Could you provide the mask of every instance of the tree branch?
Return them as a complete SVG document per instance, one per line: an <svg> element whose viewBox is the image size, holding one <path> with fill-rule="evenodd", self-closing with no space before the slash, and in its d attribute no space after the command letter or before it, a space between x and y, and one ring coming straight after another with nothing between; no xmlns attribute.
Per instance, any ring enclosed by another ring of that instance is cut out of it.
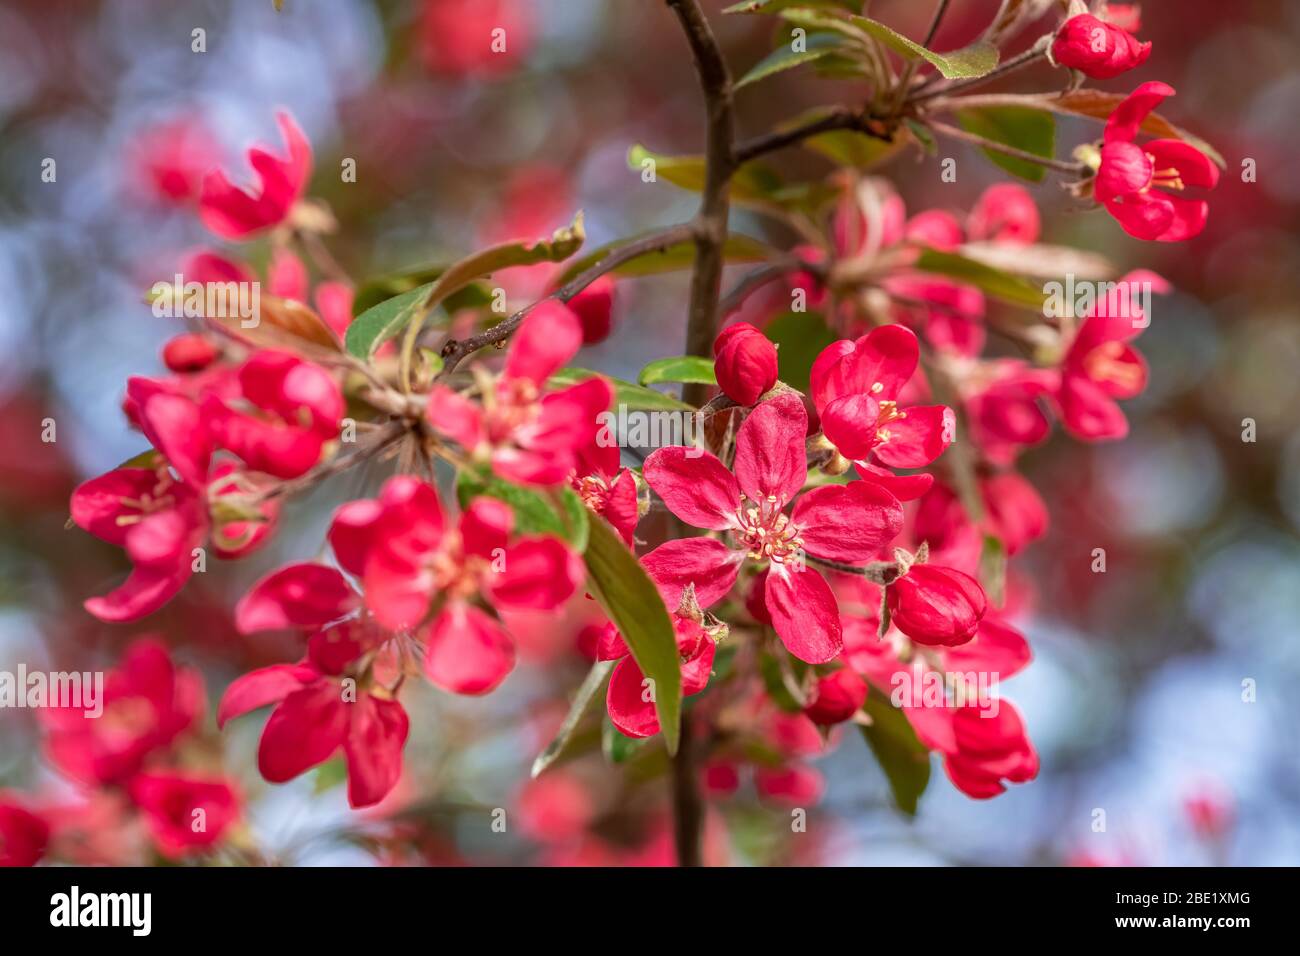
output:
<svg viewBox="0 0 1300 956"><path fill-rule="evenodd" d="M985 149L1058 171L1073 174L1081 174L1085 168L1081 162L1071 162L1045 157L970 133L948 124L928 119L924 122L936 132L949 137L973 144Z"/></svg>
<svg viewBox="0 0 1300 956"><path fill-rule="evenodd" d="M435 383L445 380L465 358L482 348L503 342L515 331L529 313L543 302L552 299L567 302L596 280L627 262L653 252L662 252L674 244L693 238L696 233L694 225L687 223L668 227L611 249L606 255L567 283L546 296L531 303L491 328L462 340L449 339L440 350L445 365L435 378Z"/></svg>
<svg viewBox="0 0 1300 956"><path fill-rule="evenodd" d="M696 257L692 280L686 340L686 354L709 357L716 334L721 277L724 261L723 250L728 228L730 178L735 167L733 102L730 74L711 29L696 0L667 0L667 4L677 17L690 45L705 101L707 117L705 150L706 172L701 202L695 223ZM698 407L707 397L707 385L691 384L683 387L683 400Z"/></svg>
<svg viewBox="0 0 1300 956"><path fill-rule="evenodd" d="M737 144L733 152L734 163L738 166L759 156L803 141L821 133L838 130L852 130L888 142L893 140L880 120L866 112L854 111L844 107L836 107L817 119L795 126L761 135Z"/></svg>

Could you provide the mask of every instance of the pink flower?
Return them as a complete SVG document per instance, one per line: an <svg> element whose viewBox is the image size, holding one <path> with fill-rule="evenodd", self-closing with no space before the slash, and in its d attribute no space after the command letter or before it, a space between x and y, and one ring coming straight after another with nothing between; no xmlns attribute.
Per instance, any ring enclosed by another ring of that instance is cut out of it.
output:
<svg viewBox="0 0 1300 956"><path fill-rule="evenodd" d="M1142 43L1123 28L1088 14L1080 14L1067 19L1057 33L1051 47L1051 58L1059 65L1078 70L1093 79L1110 79L1141 65L1150 56L1151 42Z"/></svg>
<svg viewBox="0 0 1300 956"><path fill-rule="evenodd" d="M989 461L1003 465L1010 465L1025 447L1039 444L1050 435L1051 422L1041 403L1059 387L1059 375L1053 370L1036 368L1018 359L997 359L982 364L982 375L969 386L965 401L968 424L975 443Z"/></svg>
<svg viewBox="0 0 1300 956"><path fill-rule="evenodd" d="M0 791L0 867L33 867L44 855L50 835L50 825L43 819Z"/></svg>
<svg viewBox="0 0 1300 956"><path fill-rule="evenodd" d="M607 709L612 723L624 735L635 738L649 737L659 732L660 727L654 701L644 674L621 636L610 623L598 647L598 660L618 660L607 688ZM673 614L673 620L681 664L682 696L691 696L704 691L709 679L717 645L697 621L680 614Z"/></svg>
<svg viewBox="0 0 1300 956"><path fill-rule="evenodd" d="M1168 282L1153 273L1138 271L1127 275L1116 283L1118 295L1101 298L1080 327L1062 362L1059 388L1054 397L1063 424L1074 436L1090 441L1122 439L1128 432L1128 423L1116 400L1131 398L1141 393L1147 384L1146 362L1130 343L1150 321L1143 314L1138 298L1141 284L1146 283L1156 292L1168 292Z"/></svg>
<svg viewBox="0 0 1300 956"><path fill-rule="evenodd" d="M183 333L168 340L162 351L162 360L169 370L175 373L184 374L202 371L210 366L220 355L220 348L208 337L199 333Z"/></svg>
<svg viewBox="0 0 1300 956"><path fill-rule="evenodd" d="M201 416L215 443L240 457L249 468L284 480L302 476L319 462L325 444L337 436L345 408L341 390L332 376L320 367L287 352L267 349L258 352L237 371L239 393L249 410L240 412L214 394L204 396Z"/></svg>
<svg viewBox="0 0 1300 956"><path fill-rule="evenodd" d="M1025 187L1012 183L992 185L984 191L971 209L966 221L967 236L972 241L985 241L1013 245L1026 245L1036 243L1040 233L1040 216L1033 198Z"/></svg>
<svg viewBox="0 0 1300 956"><path fill-rule="evenodd" d="M929 476L899 479L889 468L920 468L933 462L955 438L955 418L951 410L942 405L899 408L899 394L912 377L919 360L919 346L915 334L901 325L886 325L855 341L841 340L826 348L811 366L811 396L820 417L823 433L841 455L858 464L863 479L881 484L905 500L921 494L930 482Z"/></svg>
<svg viewBox="0 0 1300 956"><path fill-rule="evenodd" d="M79 708L50 708L43 712L47 720L46 753L50 762L72 778L90 784L119 784L136 774L153 753L167 747L204 711L203 677L194 669L175 667L166 648L154 639L141 639L130 645L119 665L105 676L102 715L93 718Z"/></svg>
<svg viewBox="0 0 1300 956"><path fill-rule="evenodd" d="M129 148L130 161L142 185L164 202L180 204L190 202L199 196L204 173L216 163L219 152L209 130L201 123L188 118L178 118L153 125L141 131Z"/></svg>
<svg viewBox="0 0 1300 956"><path fill-rule="evenodd" d="M723 393L741 406L751 406L757 403L760 397L776 384L778 373L778 360L776 348L764 334L752 325L743 322L729 326L718 335L713 346L717 381Z"/></svg>
<svg viewBox="0 0 1300 956"><path fill-rule="evenodd" d="M146 824L160 852L170 859L179 859L192 852L209 848L218 843L239 816L239 801L234 791L226 781L176 773L144 773L132 779L129 786L131 798L143 812Z"/></svg>
<svg viewBox="0 0 1300 956"><path fill-rule="evenodd" d="M347 766L349 804L356 809L379 803L395 787L401 774L402 752L410 724L403 706L369 676L349 677L355 661L372 648L371 635L359 628L320 631L309 640L307 658L299 664L275 664L243 675L229 686L218 708L218 727L233 718L275 702L276 706L263 730L258 753L259 771L268 782L283 783L332 758L342 748Z"/></svg>
<svg viewBox="0 0 1300 956"><path fill-rule="evenodd" d="M577 466L570 478L570 484L590 511L605 518L629 546L633 546L635 529L640 517L640 505L635 475L630 469L620 467L619 448L603 429L592 440L588 447L577 456Z"/></svg>
<svg viewBox="0 0 1300 956"><path fill-rule="evenodd" d="M417 630L425 643L424 671L433 684L455 693L484 694L495 688L514 666L514 642L502 624L473 600L480 595L493 606L509 611L553 611L570 598L585 579L583 562L563 541L546 535L512 536L514 517L511 507L493 498L476 498L463 512L457 527L448 527L435 488L408 476L390 479L376 502L354 502L340 513L330 537L344 567L363 577L365 602L379 624L390 630Z"/></svg>
<svg viewBox="0 0 1300 956"><path fill-rule="evenodd" d="M425 65L431 72L456 76L466 76L504 72L515 66L532 44L533 24L528 5L516 0L425 0L421 29L420 52Z"/></svg>
<svg viewBox="0 0 1300 956"><path fill-rule="evenodd" d="M593 345L602 342L609 337L612 327L612 313L614 293L614 280L612 276L605 275L592 282L565 304L577 316L581 324L583 345Z"/></svg>
<svg viewBox="0 0 1300 956"><path fill-rule="evenodd" d="M555 392L545 392L547 380L577 352L582 342L582 327L570 309L549 299L530 312L516 332L507 354L504 372L481 397L481 405L445 386L435 386L428 395L427 418L434 430L456 442L476 460L489 463L493 471L505 480L528 485L554 485L567 480L577 466L577 454L587 447L597 430L597 416L609 408L613 395L610 385L597 376Z"/></svg>
<svg viewBox="0 0 1300 956"><path fill-rule="evenodd" d="M581 837L598 811L588 787L574 774L559 768L525 783L518 799L518 810L521 830L533 840L550 844L565 843Z"/></svg>
<svg viewBox="0 0 1300 956"><path fill-rule="evenodd" d="M1029 740L1019 711L1009 701L1000 700L981 707L959 707L954 709L952 724L956 745L953 751L945 754L944 765L949 778L960 791L975 799L987 799L1005 791L1003 780L1014 783L1024 783L1037 777L1039 766L1038 754Z"/></svg>
<svg viewBox="0 0 1300 956"><path fill-rule="evenodd" d="M302 131L288 112L277 112L276 118L288 155L276 155L267 147L258 145L248 149L248 160L260 181L256 191L234 186L222 169L211 170L204 176L200 201L200 216L205 225L219 236L228 239L243 239L256 232L277 225L285 220L305 189L312 165L311 147Z"/></svg>
<svg viewBox="0 0 1300 956"><path fill-rule="evenodd" d="M851 668L842 668L829 674L820 676L815 685L802 711L816 724L826 726L837 724L849 719L862 708L868 694L868 684Z"/></svg>
<svg viewBox="0 0 1300 956"><path fill-rule="evenodd" d="M886 587L886 599L892 622L897 628L919 644L952 646L962 644L973 638L987 609L986 596L978 580L956 569L916 563Z"/></svg>
<svg viewBox="0 0 1300 956"><path fill-rule="evenodd" d="M1169 242L1190 239L1203 231L1208 217L1208 202L1179 195L1189 186L1210 190L1218 183L1219 171L1212 161L1196 148L1178 139L1155 139L1140 146L1134 143L1144 119L1167 97L1174 95L1174 90L1162 82L1143 83L1117 107L1106 124L1094 192L1097 201L1103 204L1126 232L1140 239Z"/></svg>
<svg viewBox="0 0 1300 956"><path fill-rule="evenodd" d="M203 496L191 486L175 479L163 464L156 468L121 468L83 483L73 492L70 504L72 520L82 529L115 546L123 548L134 567L124 584L105 595L86 600L85 609L103 621L124 622L138 620L163 606L180 591L193 572L194 551L207 539L208 523Z"/></svg>
<svg viewBox="0 0 1300 956"><path fill-rule="evenodd" d="M801 400L786 394L758 405L738 431L733 475L712 453L680 446L658 449L647 458L643 475L673 514L692 526L730 533L731 544L702 536L668 541L642 559L669 607L677 607L686 584L693 584L700 606L709 606L728 594L746 557L768 563L764 603L779 637L794 656L814 664L832 660L842 645L838 611L833 594L820 572L803 566L803 553L836 561L865 564L898 533L902 524L902 508L884 488L861 481L815 489L801 496L788 516L784 510L802 488L806 477L805 436L808 421Z"/></svg>

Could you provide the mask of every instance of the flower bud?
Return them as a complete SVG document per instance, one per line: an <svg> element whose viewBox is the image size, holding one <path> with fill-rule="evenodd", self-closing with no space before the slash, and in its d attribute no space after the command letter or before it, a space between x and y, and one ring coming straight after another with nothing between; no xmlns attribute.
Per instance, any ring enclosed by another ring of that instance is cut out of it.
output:
<svg viewBox="0 0 1300 956"><path fill-rule="evenodd" d="M886 597L892 623L917 643L928 645L956 646L965 643L973 638L986 611L987 601L983 589L973 577L954 569L916 562L887 588Z"/></svg>
<svg viewBox="0 0 1300 956"><path fill-rule="evenodd" d="M195 333L184 333L174 337L167 342L162 353L163 362L169 370L176 373L189 373L201 371L207 367L217 358L219 351L215 344L205 336Z"/></svg>
<svg viewBox="0 0 1300 956"><path fill-rule="evenodd" d="M1126 31L1089 14L1080 14L1067 20L1058 32L1051 46L1051 57L1057 64L1078 70L1093 79L1110 79L1140 65L1149 57L1151 42L1142 43Z"/></svg>
<svg viewBox="0 0 1300 956"><path fill-rule="evenodd" d="M776 384L778 372L778 360L776 348L760 330L747 323L738 323L722 331L714 342L715 369L719 386L726 395L740 405L749 406L756 404L760 397Z"/></svg>
<svg viewBox="0 0 1300 956"><path fill-rule="evenodd" d="M804 713L816 724L828 726L840 723L852 717L862 706L868 694L868 686L865 680L851 669L843 668L828 675L820 677L804 709Z"/></svg>

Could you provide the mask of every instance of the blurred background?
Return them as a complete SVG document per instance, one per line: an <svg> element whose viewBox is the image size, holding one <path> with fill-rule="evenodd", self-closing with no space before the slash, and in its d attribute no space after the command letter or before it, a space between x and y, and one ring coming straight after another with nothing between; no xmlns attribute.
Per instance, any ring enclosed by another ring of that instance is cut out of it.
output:
<svg viewBox="0 0 1300 956"><path fill-rule="evenodd" d="M157 634L204 674L212 702L239 672L296 656L292 641L238 637L229 610L250 581L289 557L316 554L333 504L373 489L383 474L365 475L290 506L275 544L244 562L214 564L165 609L135 627L99 624L80 605L125 574L122 553L65 526L70 489L144 449L119 408L128 375L161 373L158 348L177 328L142 304L144 291L197 248L222 248L151 173L151 162L190 123L243 176L248 143L277 143L274 109L291 110L316 152L310 195L327 201L340 223L329 249L354 278L458 256L487 241L544 234L584 209L590 246L692 216L697 197L665 183L644 184L625 158L634 142L664 153L695 153L703 143L699 93L678 26L659 0L474 0L472 14L508 24L506 56L474 56L443 0L285 0L186 1L0 0L0 667L109 667L134 636ZM1104 252L1124 268L1149 267L1175 284L1138 343L1152 369L1149 389L1125 407L1133 430L1125 443L1084 446L1058 433L1021 463L1050 505L1052 528L1015 566L1036 590L1024 625L1037 661L1003 688L1020 706L1043 762L1039 779L988 802L966 799L936 770L915 821L892 810L883 776L855 733L818 764L829 783L804 835L788 835L788 812L739 795L710 821L710 845L730 862L862 864L1300 864L1300 712L1286 688L1300 686L1300 171L1300 3L1147 2L1141 38L1155 45L1143 68L1100 86L1120 93L1157 78L1178 90L1161 112L1217 145L1228 161L1204 234L1187 244L1144 244L1127 238L1104 212L1082 213L1051 177L1033 188L1050 241ZM587 666L575 650L581 619L521 624L522 664L497 693L480 700L413 694L408 776L393 804L359 816L324 772L273 788L255 775L258 718L205 734L225 744L223 764L245 792L247 825L269 858L292 863L601 861L553 838L600 820L611 843L640 847L636 862L657 862L666 851L659 818L664 784L576 763L546 799L523 789L529 767ZM576 361L630 379L649 360L682 351L685 274L619 283L615 335ZM941 145L940 155L959 157L957 182L941 182L937 160L904 152L883 169L912 210L965 208L1003 174L964 147ZM799 70L737 94L740 131L753 135L818 103L854 102L854 85ZM68 786L42 762L38 724L23 711L0 711L0 789L57 800ZM736 76L771 49L773 20L718 15L724 3L704 2ZM935 47L958 47L991 19L997 0L955 0ZM876 0L872 14L913 37L923 34L933 6L919 0ZM788 150L773 161L792 175L823 176L831 167L815 154ZM1006 89L1057 89L1063 77L1044 67L1008 79ZM1095 123L1060 123L1057 152L1098 135ZM517 810L524 825L494 835L481 816L497 806ZM735 228L789 245L767 222L737 211ZM1089 571L1096 547L1107 549L1107 573ZM267 251L255 242L237 254L262 263ZM45 158L57 161L56 182L41 181ZM57 441L41 441L44 419L55 420ZM356 183L340 179L347 158L356 160Z"/></svg>

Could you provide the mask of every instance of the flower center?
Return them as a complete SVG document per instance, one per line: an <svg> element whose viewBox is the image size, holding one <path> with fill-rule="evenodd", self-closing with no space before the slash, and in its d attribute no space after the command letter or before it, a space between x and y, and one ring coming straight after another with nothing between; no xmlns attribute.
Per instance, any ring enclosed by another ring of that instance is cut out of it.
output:
<svg viewBox="0 0 1300 956"><path fill-rule="evenodd" d="M484 391L486 410L485 420L489 437L493 445L507 441L516 430L534 421L540 415L539 390L530 380L516 378L499 380L494 390L490 389Z"/></svg>
<svg viewBox="0 0 1300 956"><path fill-rule="evenodd" d="M129 526L140 522L147 515L175 507L175 497L168 493L175 482L164 469L159 472L157 483L151 491L143 493L140 498L119 497L120 504L126 508L133 509L138 513L119 515L115 518L117 526Z"/></svg>
<svg viewBox="0 0 1300 956"><path fill-rule="evenodd" d="M907 417L907 413L898 410L896 401L887 400L879 402L879 411L876 426L876 437L878 442L883 443L889 441L892 436L892 431L886 426L895 421L902 420Z"/></svg>
<svg viewBox="0 0 1300 956"><path fill-rule="evenodd" d="M1084 368L1090 378L1097 382L1110 382L1128 389L1137 389L1141 383L1141 373L1138 367L1122 360L1125 353L1123 343L1112 341L1103 344L1090 351L1083 362Z"/></svg>
<svg viewBox="0 0 1300 956"><path fill-rule="evenodd" d="M491 563L481 556L466 554L458 534L450 533L444 547L440 548L429 562L429 567L434 579L435 590L453 598L467 598L479 592L481 579L491 570Z"/></svg>
<svg viewBox="0 0 1300 956"><path fill-rule="evenodd" d="M608 496L609 487L603 477L595 474L579 478L573 477L571 484L587 508L598 514L602 513Z"/></svg>
<svg viewBox="0 0 1300 956"><path fill-rule="evenodd" d="M782 511L782 503L773 495L764 500L751 502L743 498L736 514L737 526L735 534L742 545L748 550L750 558L757 560L765 559L780 563L802 550L803 542L799 530Z"/></svg>
<svg viewBox="0 0 1300 956"><path fill-rule="evenodd" d="M1185 187L1178 169L1173 167L1154 171L1150 181L1140 192L1144 193L1157 186L1174 191L1182 191ZM1147 157L1154 167L1155 157L1148 153Z"/></svg>

